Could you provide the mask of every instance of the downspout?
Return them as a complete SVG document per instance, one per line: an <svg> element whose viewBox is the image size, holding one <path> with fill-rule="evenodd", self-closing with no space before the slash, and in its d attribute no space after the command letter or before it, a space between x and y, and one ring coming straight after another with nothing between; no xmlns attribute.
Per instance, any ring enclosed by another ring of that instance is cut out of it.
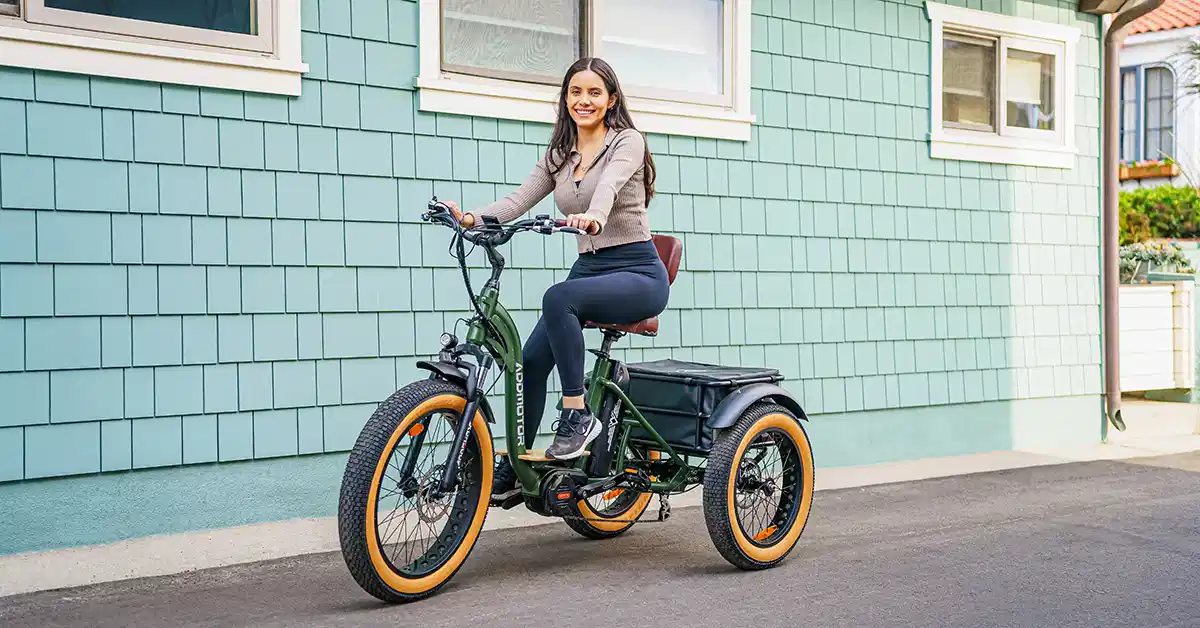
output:
<svg viewBox="0 0 1200 628"><path fill-rule="evenodd" d="M1118 258L1119 226L1119 181L1118 177L1120 73L1119 53L1127 35L1127 28L1133 21L1158 8L1165 0L1128 0L1114 13L1104 36L1103 55L1103 72L1104 90L1102 137L1103 142L1101 175L1102 183L1102 265L1104 316L1103 320L1106 412L1108 421L1119 431L1125 431L1125 424L1121 417L1121 400L1119 346L1119 262ZM1107 422L1102 427L1102 440L1107 440Z"/></svg>

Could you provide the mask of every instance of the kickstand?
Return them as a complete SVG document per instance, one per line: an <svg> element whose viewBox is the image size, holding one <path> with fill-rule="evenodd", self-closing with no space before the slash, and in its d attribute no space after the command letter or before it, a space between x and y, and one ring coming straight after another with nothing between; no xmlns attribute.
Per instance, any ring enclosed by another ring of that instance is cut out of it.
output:
<svg viewBox="0 0 1200 628"><path fill-rule="evenodd" d="M658 522L666 521L671 516L671 507L666 494L659 493L659 500L660 501Z"/></svg>

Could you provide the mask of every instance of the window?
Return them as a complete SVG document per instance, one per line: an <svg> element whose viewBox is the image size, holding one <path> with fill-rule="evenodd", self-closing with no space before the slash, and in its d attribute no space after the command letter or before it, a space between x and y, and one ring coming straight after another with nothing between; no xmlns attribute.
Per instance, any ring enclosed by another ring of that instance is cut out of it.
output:
<svg viewBox="0 0 1200 628"><path fill-rule="evenodd" d="M0 63L31 68L272 93L299 94L300 77L308 68L300 60L300 28L299 1L287 0L0 0L0 19Z"/></svg>
<svg viewBox="0 0 1200 628"><path fill-rule="evenodd" d="M609 62L617 72L639 128L654 132L748 140L754 118L750 112L750 0L420 0L420 107L425 110L552 123L558 87L568 66L581 56L598 56Z"/></svg>
<svg viewBox="0 0 1200 628"><path fill-rule="evenodd" d="M1073 123L1074 85L1074 49L1080 33L1077 29L1037 21L928 2L927 7L932 26L931 127L930 135L931 157L939 158L1064 168L1073 168L1076 154Z"/></svg>
<svg viewBox="0 0 1200 628"><path fill-rule="evenodd" d="M1175 89L1175 75L1168 66L1140 66L1121 70L1120 151L1121 161L1127 163L1175 158L1174 127Z"/></svg>

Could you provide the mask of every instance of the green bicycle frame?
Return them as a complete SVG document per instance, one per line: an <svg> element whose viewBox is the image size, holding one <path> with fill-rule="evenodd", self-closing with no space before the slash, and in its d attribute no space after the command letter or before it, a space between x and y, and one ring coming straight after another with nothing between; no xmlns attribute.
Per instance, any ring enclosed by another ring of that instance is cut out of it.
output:
<svg viewBox="0 0 1200 628"><path fill-rule="evenodd" d="M508 457L525 494L538 495L541 476L530 463L520 458L526 451L524 429L524 376L522 362L522 346L520 334L511 316L499 300L499 289L489 284L481 293L478 300L483 313L499 333L499 337L482 321L475 319L470 323L465 341L486 348L505 368L505 437ZM611 381L612 361L605 355L599 355L586 384L589 407L600 408L607 393L615 394L621 405L621 442L617 450L616 467L624 467L624 455L631 428L639 427L646 431L655 443L675 464L676 472L668 481L651 481L651 490L655 492L668 492L678 490L688 481L690 466L658 433L615 382ZM586 457L580 457L575 464L580 468L585 464Z"/></svg>

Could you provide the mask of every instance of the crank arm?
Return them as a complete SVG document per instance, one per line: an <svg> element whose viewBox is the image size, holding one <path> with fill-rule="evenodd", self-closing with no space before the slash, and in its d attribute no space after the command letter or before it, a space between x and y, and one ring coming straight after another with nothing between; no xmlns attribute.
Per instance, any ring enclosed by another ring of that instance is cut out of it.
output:
<svg viewBox="0 0 1200 628"><path fill-rule="evenodd" d="M650 490L650 482L643 472L636 470L627 470L608 479L588 484L576 489L576 498L583 500L604 492L618 488L627 488L639 492L646 492Z"/></svg>

